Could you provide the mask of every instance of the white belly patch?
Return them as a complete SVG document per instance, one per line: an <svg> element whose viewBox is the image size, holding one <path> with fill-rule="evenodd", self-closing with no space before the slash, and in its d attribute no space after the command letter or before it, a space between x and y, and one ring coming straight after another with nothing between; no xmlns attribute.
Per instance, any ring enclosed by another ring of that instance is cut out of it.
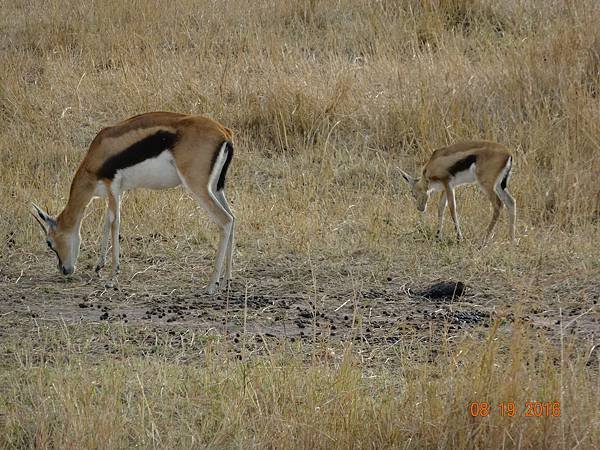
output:
<svg viewBox="0 0 600 450"><path fill-rule="evenodd" d="M135 165L117 171L115 177L115 181L119 182L121 190L126 190L138 188L163 189L175 187L181 184L181 180L178 174L173 156L169 150L165 150L156 157L144 161Z"/></svg>
<svg viewBox="0 0 600 450"><path fill-rule="evenodd" d="M470 169L458 172L451 178L450 183L453 186L458 186L464 184L468 184L476 182L476 164L474 163L468 168Z"/></svg>

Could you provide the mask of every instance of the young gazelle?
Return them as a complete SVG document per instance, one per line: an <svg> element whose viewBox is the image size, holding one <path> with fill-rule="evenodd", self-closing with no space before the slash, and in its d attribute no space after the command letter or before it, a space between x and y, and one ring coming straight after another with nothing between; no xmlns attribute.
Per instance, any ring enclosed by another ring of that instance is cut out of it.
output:
<svg viewBox="0 0 600 450"><path fill-rule="evenodd" d="M401 170L403 178L410 186L419 210L424 212L430 194L435 191L442 191L438 209L439 224L436 238L441 239L445 208L448 202L455 226L458 240L462 240L462 235L457 214L454 188L459 185L477 183L487 195L493 206L492 218L485 235L484 242L490 237L498 218L503 204L507 207L510 237L514 241L515 235L516 203L507 190L507 186L512 166L512 157L508 149L500 144L483 141L474 141L456 144L435 150L430 159L425 165L422 172L422 177L416 179Z"/></svg>
<svg viewBox="0 0 600 450"><path fill-rule="evenodd" d="M232 134L231 130L206 117L166 112L153 112L136 116L100 131L93 140L72 181L68 203L58 217L54 218L34 204L34 215L46 234L47 245L57 254L59 270L65 275L73 273L80 248L80 229L84 211L93 197L107 197L108 205L99 259L96 268L97 272L104 266L108 249L109 232L112 238L113 275L119 271L120 196L123 191L136 188L165 189L182 184L206 211L212 220L219 226L221 233L214 269L207 290L212 295L218 288L224 262L226 283L231 279L234 232L234 217L227 203L224 193L225 176L233 155Z"/></svg>

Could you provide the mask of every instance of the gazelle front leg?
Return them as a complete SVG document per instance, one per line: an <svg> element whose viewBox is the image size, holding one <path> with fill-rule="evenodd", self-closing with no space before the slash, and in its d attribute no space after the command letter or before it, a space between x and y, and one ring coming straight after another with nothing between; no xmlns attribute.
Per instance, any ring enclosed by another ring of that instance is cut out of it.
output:
<svg viewBox="0 0 600 450"><path fill-rule="evenodd" d="M107 255L108 251L108 242L111 229L112 222L114 216L109 208L107 208L103 230L103 236L101 244L99 259L95 268L95 272L98 273L105 265Z"/></svg>
<svg viewBox="0 0 600 450"><path fill-rule="evenodd" d="M114 276L120 272L120 245L119 241L120 221L120 194L118 193L111 193L108 197L109 209L109 213L112 213L113 217L111 225L112 251L112 264L113 262L112 276Z"/></svg>
<svg viewBox="0 0 600 450"><path fill-rule="evenodd" d="M438 228L436 234L436 239L441 240L442 238L443 230L444 216L447 204L447 196L445 191L442 191L439 201L438 208Z"/></svg>
<svg viewBox="0 0 600 450"><path fill-rule="evenodd" d="M458 241L461 241L463 238L457 213L456 206L455 193L453 188L448 184L450 183L445 183L445 188L446 196L448 200L450 210L453 221L454 222Z"/></svg>

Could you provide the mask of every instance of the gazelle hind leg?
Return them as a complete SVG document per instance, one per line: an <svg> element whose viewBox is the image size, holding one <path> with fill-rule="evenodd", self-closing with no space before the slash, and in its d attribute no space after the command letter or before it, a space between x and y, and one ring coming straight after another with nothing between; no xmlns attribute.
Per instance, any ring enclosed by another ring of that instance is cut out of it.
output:
<svg viewBox="0 0 600 450"><path fill-rule="evenodd" d="M234 218L220 202L212 189L213 183L211 178L213 178L212 173L207 184L205 184L200 180L185 176L179 170L179 173L182 183L185 187L207 213L210 218L220 228L220 238L213 272L210 279L207 292L211 295L215 294L218 288L223 266L229 243L232 237ZM228 268L231 269L231 263Z"/></svg>
<svg viewBox="0 0 600 450"><path fill-rule="evenodd" d="M231 229L230 231L226 249L225 270L225 282L228 283L230 282L232 277L233 257L234 238L235 224L235 217L232 212L228 204L224 194L224 189L215 191L214 195L217 200L223 207L231 217Z"/></svg>
<svg viewBox="0 0 600 450"><path fill-rule="evenodd" d="M510 238L514 243L516 235L516 203L513 197L504 189L501 186L497 185L495 190L499 197L502 202L507 207L509 230Z"/></svg>
<svg viewBox="0 0 600 450"><path fill-rule="evenodd" d="M209 285L209 293L213 294L218 288L222 272L223 261L225 258L225 281L228 287L231 279L233 242L234 236L234 217L231 211L224 195L225 176L230 162L233 155L233 148L230 142L224 142L219 149L212 169L209 177L208 188L208 193L213 205L220 207L220 215L225 220L225 224L221 225L221 239L219 245L219 249L215 263L215 269Z"/></svg>
<svg viewBox="0 0 600 450"><path fill-rule="evenodd" d="M502 207L502 203L498 195L492 190L487 192L491 203L492 203L493 210L492 217L483 240L483 244L486 244L491 237L493 237L493 231L499 217L500 211Z"/></svg>
<svg viewBox="0 0 600 450"><path fill-rule="evenodd" d="M210 279L207 292L211 295L215 294L218 289L224 261L227 252L227 248L233 227L233 218L220 203L208 189L203 192L193 191L192 192L202 207L208 214L213 221L220 229L220 238L213 272Z"/></svg>

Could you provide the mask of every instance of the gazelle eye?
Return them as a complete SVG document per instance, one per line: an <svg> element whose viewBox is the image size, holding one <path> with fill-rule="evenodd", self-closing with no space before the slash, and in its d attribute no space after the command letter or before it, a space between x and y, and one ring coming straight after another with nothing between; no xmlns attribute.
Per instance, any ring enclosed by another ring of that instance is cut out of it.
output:
<svg viewBox="0 0 600 450"><path fill-rule="evenodd" d="M49 249L52 249L52 245L50 241L48 239L46 242Z"/></svg>

